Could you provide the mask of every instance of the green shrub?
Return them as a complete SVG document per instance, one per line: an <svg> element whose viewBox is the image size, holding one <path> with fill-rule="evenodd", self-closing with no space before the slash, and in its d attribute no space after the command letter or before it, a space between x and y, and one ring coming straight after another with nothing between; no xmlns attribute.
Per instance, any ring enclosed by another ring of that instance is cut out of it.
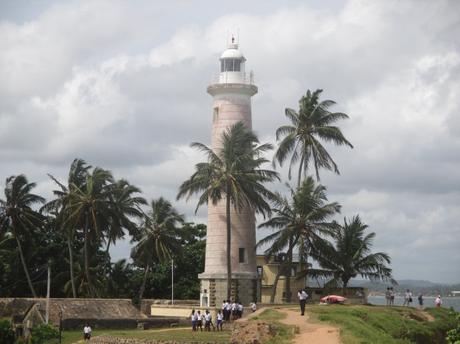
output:
<svg viewBox="0 0 460 344"><path fill-rule="evenodd" d="M31 344L42 344L46 341L51 339L55 339L59 338L59 333L55 328L50 325L43 324L38 326L34 327L31 332Z"/></svg>
<svg viewBox="0 0 460 344"><path fill-rule="evenodd" d="M15 340L15 335L10 323L8 320L1 320L0 323L0 344L13 344Z"/></svg>
<svg viewBox="0 0 460 344"><path fill-rule="evenodd" d="M452 329L447 332L447 337L446 339L448 344L460 344L460 314L458 314L456 318L458 322L457 327Z"/></svg>

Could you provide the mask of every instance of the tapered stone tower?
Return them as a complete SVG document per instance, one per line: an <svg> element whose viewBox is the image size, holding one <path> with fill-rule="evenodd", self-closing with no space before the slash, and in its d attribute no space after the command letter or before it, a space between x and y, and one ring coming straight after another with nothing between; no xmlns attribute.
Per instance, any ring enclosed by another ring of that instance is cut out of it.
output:
<svg viewBox="0 0 460 344"><path fill-rule="evenodd" d="M213 97L212 134L211 148L217 151L221 146L222 133L237 122L242 121L248 128L252 129L251 109L251 97L257 93L258 89L253 83L253 74L245 72L245 58L232 37L232 41L220 57L220 73L206 91ZM257 287L255 217L254 211L249 208L236 212L232 207L231 219L232 295L232 300L236 299L246 305L255 300ZM208 218L205 265L205 272L200 274L202 295L201 300L202 306L213 306L220 305L222 301L227 298L226 209L224 200L216 205L209 203L208 208Z"/></svg>

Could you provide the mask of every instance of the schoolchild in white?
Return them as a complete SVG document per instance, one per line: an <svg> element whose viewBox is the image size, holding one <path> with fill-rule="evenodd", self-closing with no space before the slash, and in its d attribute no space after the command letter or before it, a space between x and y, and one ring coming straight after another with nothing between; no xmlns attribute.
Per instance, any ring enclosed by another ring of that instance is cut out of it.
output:
<svg viewBox="0 0 460 344"><path fill-rule="evenodd" d="M224 319L224 317L223 313L219 310L217 314L217 331L222 331L222 327Z"/></svg>

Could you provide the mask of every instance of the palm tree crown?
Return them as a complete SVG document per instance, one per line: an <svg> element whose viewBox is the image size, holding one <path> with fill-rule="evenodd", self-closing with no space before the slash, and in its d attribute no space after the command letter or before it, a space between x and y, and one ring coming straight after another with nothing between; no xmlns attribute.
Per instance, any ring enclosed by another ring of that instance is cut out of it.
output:
<svg viewBox="0 0 460 344"><path fill-rule="evenodd" d="M177 252L180 248L180 238L178 226L184 222L184 216L178 213L174 208L170 202L161 197L157 200L152 200L150 206L150 210L145 216L140 232L133 238L139 241L132 250L131 255L135 261L139 262L145 266L145 270L144 277L139 296L141 300L144 293L147 275L150 268L154 263L163 262L170 259L172 252Z"/></svg>
<svg viewBox="0 0 460 344"><path fill-rule="evenodd" d="M341 119L347 119L349 115L339 112L330 112L329 108L336 103L331 100L320 101L319 98L322 91L320 89L313 92L309 90L299 101L299 112L286 107L285 113L286 117L291 121L291 125L285 125L278 128L276 132L276 140L282 139L274 158L281 166L290 154L291 157L289 165L289 178L291 178L293 166L299 161L298 180L298 185L300 185L301 176L306 176L311 161L316 173L317 180L319 180L319 169L324 168L339 174L338 168L336 164L320 141L331 142L337 145L347 145L352 148L352 144L345 138L340 129L332 124Z"/></svg>
<svg viewBox="0 0 460 344"><path fill-rule="evenodd" d="M0 199L0 231L4 233L9 231L15 239L17 243L21 261L32 295L35 297L37 296L28 272L27 266L21 242L33 231L41 227L43 223L43 218L41 214L33 209L33 206L42 204L46 201L43 198L30 192L37 185L34 183L29 183L27 179L23 174L17 176L12 176L6 179L6 185L4 190L5 196L5 200Z"/></svg>
<svg viewBox="0 0 460 344"><path fill-rule="evenodd" d="M375 233L364 234L368 226L362 222L359 216L354 216L349 223L345 218L344 225L338 227L333 236L334 244L327 242L319 249L313 252L314 257L320 264L323 269L312 270L311 274L316 275L329 276L333 278L333 282L339 282L346 288L350 279L359 275L364 278L368 278L372 280L390 280L394 282L392 278L392 270L386 265L391 263L389 255L383 252L371 253L372 242L375 237Z"/></svg>
<svg viewBox="0 0 460 344"><path fill-rule="evenodd" d="M340 212L341 207L337 202L327 203L326 188L320 184L316 184L312 177L307 177L296 191L290 188L291 198L289 199L279 194L274 202L273 215L269 220L259 225L259 228L264 227L272 228L276 231L258 242L259 247L270 243L270 247L265 251L267 257L277 254L287 247L287 256L289 260L295 247L299 248L300 253L306 256L312 247L316 247L322 242L326 236L330 236L336 227L336 223L328 220L335 214ZM272 301L276 292L276 283L272 292ZM291 262L287 261L287 270L290 271L290 264ZM278 278L282 271L280 267Z"/></svg>
<svg viewBox="0 0 460 344"><path fill-rule="evenodd" d="M192 146L204 152L207 156L207 162L196 164L196 172L186 181L180 187L177 198L188 197L196 193L200 194L196 209L210 201L214 204L225 199L226 209L227 255L227 296L230 300L231 290L231 222L230 210L232 206L237 212L244 207L250 207L257 212L265 215L271 211L269 201L275 196L272 192L265 188L264 183L279 180L278 174L270 170L262 169L262 165L268 161L263 157L263 153L273 148L270 144L259 144L258 137L241 122L238 122L223 133L221 140L221 148L215 152L208 147L200 143L193 143Z"/></svg>
<svg viewBox="0 0 460 344"><path fill-rule="evenodd" d="M270 212L270 206L267 200L273 198L273 194L263 186L263 183L279 179L278 174L270 170L261 169L262 164L269 162L261 155L274 147L269 144L258 145L259 141L256 135L245 127L240 121L222 134L222 148L216 152L202 143L192 143L191 146L207 154L208 161L196 164L196 172L180 186L177 198L188 197L196 193L201 193L196 209L210 201L216 205L224 196L228 196L233 207L238 210L249 205L262 214Z"/></svg>

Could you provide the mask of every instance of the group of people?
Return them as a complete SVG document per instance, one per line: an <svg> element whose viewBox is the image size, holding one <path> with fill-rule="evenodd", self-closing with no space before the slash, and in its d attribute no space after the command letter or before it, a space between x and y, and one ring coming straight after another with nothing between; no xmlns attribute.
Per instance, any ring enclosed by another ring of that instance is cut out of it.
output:
<svg viewBox="0 0 460 344"><path fill-rule="evenodd" d="M236 320L242 317L243 315L244 308L241 302L232 302L229 300L224 300L221 309L219 309L216 315L216 324L214 324L211 313L207 309L203 314L200 310L196 311L193 309L190 316L192 327L192 331L209 331L213 330L222 331L224 322L229 322L232 320ZM257 307L256 303L252 302L250 305L251 310L254 312L256 311Z"/></svg>
<svg viewBox="0 0 460 344"><path fill-rule="evenodd" d="M222 302L222 306L221 308L224 318L225 321L235 320L240 318L242 317L244 308L241 302L231 302L231 300L225 300Z"/></svg>
<svg viewBox="0 0 460 344"><path fill-rule="evenodd" d="M203 331L203 324L204 326L204 331L211 331L211 325L213 330L222 331L223 317L221 311L218 312L217 317L216 327L213 322L211 313L207 310L202 314L200 310L196 311L193 308L191 315L192 331L199 331L197 330Z"/></svg>
<svg viewBox="0 0 460 344"><path fill-rule="evenodd" d="M386 301L386 305L389 306L393 306L394 304L395 296L395 292L393 288L394 287L388 287L385 294ZM413 301L413 293L408 289L405 290L404 297L403 306L405 306L409 307ZM442 300L441 295L438 295L435 300L434 302L436 307L441 307L442 305ZM424 304L424 298L422 293L420 293L417 299L418 299L419 307L422 308Z"/></svg>

